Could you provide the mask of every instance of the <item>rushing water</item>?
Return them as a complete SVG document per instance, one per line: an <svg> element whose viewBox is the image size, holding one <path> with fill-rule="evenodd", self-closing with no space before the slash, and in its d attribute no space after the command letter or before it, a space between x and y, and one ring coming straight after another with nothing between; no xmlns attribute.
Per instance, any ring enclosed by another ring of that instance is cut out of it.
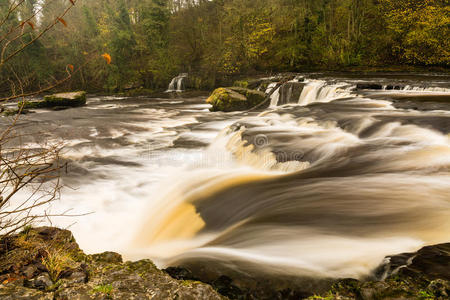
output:
<svg viewBox="0 0 450 300"><path fill-rule="evenodd" d="M450 241L450 93L447 77L434 76L383 78L339 78L306 73L303 89L299 97L284 105L279 105L276 93L272 94L271 107L264 111L227 113L209 112L205 96L181 98L149 98L89 97L88 106L59 112L42 111L22 118L21 127L45 130L48 139L65 139L64 158L69 161L69 172L63 176L64 187L61 200L53 205L53 210L63 211L72 207L76 213L94 212L84 217L55 219L53 224L70 227L82 248L89 252L112 250L121 252L129 259L152 258L161 265L186 265L206 276L217 271L244 277L272 275L323 277L362 277L371 273L386 255L416 250L424 245ZM381 90L356 90L358 82L382 83ZM385 89L390 84L402 84L402 89Z"/></svg>

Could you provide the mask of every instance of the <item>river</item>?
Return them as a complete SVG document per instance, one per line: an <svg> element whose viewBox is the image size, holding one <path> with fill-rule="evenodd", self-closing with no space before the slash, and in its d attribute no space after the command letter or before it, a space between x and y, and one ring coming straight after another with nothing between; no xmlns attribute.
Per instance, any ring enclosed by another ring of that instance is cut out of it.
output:
<svg viewBox="0 0 450 300"><path fill-rule="evenodd" d="M152 258L159 266L186 265L207 277L221 272L244 278L271 276L347 277L360 278L371 274L387 255L417 250L425 245L450 241L450 83L449 76L427 74L363 75L321 74L298 74L305 84L297 101L283 101L275 92L269 108L256 111L227 113L209 111L206 95L170 94L156 98L145 97L89 96L87 106L61 111L39 110L20 119L21 130L43 132L29 143L64 140L63 157L69 165L62 178L64 186L60 200L52 204L52 211L61 212L71 208L71 213L89 215L73 218L54 218L51 224L70 228L82 249L89 253L111 250L120 252L128 259Z"/></svg>

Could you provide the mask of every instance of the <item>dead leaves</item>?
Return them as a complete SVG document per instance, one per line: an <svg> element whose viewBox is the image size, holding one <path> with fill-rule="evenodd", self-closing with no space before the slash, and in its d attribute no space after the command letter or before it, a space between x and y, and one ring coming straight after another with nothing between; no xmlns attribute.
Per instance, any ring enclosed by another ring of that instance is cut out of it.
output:
<svg viewBox="0 0 450 300"><path fill-rule="evenodd" d="M107 53L105 53L101 55L105 60L107 63L107 64L111 64L112 58L111 60L111 56Z"/></svg>

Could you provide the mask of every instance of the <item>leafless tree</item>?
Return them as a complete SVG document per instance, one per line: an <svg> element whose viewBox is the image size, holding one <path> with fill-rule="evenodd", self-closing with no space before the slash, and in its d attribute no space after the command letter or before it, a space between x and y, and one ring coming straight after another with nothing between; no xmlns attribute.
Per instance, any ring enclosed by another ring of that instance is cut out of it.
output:
<svg viewBox="0 0 450 300"><path fill-rule="evenodd" d="M62 168L60 161L60 152L63 144L44 142L39 145L30 144L29 134L22 132L18 126L18 121L23 108L19 106L17 115L9 118L9 123L0 130L0 237L16 232L25 226L52 216L47 210L49 204L58 199L61 186L60 181L60 172ZM49 0L43 2L31 12L29 16L17 17L17 12L26 4L26 0L8 0L8 7L6 13L0 21L0 70L6 67L8 62L19 56L28 47L34 43L58 24L65 26L66 22L63 18L72 7L76 4L76 0L68 0L66 8L49 24L39 24L35 21L37 16ZM5 102L13 100L22 100L23 104L26 98L47 91L68 80L79 70L70 65L67 68L67 76L59 80L55 80L46 87L33 91L24 91L24 79L19 76L15 76L15 81L10 80L11 94L0 98L0 105ZM14 70L8 70L14 75Z"/></svg>

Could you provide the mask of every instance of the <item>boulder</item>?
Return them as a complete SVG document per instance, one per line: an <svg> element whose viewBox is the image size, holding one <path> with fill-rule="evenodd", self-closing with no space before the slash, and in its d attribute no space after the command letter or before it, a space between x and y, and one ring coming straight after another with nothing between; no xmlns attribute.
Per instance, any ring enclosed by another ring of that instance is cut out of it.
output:
<svg viewBox="0 0 450 300"><path fill-rule="evenodd" d="M247 108L246 97L230 89L226 88L219 88L214 90L210 97L205 101L213 106L211 111L226 111L224 112L244 110Z"/></svg>
<svg viewBox="0 0 450 300"><path fill-rule="evenodd" d="M437 279L442 279L450 281L450 243L449 243L425 247L414 253L405 253L388 257L388 262L384 267L388 276L396 275L407 276L414 279L425 278L429 281Z"/></svg>
<svg viewBox="0 0 450 300"><path fill-rule="evenodd" d="M100 254L86 255L79 248L70 231L49 227L30 228L18 234L4 237L0 235L0 299L70 300L75 299L165 299L227 299L209 285L193 280L178 280L173 278L167 273L159 269L149 260L142 260L135 262L123 262L121 255L113 252L105 252Z"/></svg>
<svg viewBox="0 0 450 300"><path fill-rule="evenodd" d="M43 100L37 101L31 101L19 102L18 104L19 108L23 103L25 109L34 108L49 108L60 107L58 108L65 107L77 107L82 106L86 104L86 92L82 91L77 92L61 93L50 95L45 96Z"/></svg>
<svg viewBox="0 0 450 300"><path fill-rule="evenodd" d="M207 100L207 102L213 106L211 110L214 111L222 111L226 112L235 111L240 111L250 109L261 103L265 101L265 94L262 92L245 88L239 87L230 87L228 88L219 88L215 90Z"/></svg>
<svg viewBox="0 0 450 300"><path fill-rule="evenodd" d="M390 299L433 299L440 300L449 299L450 293L450 243L435 245L425 247L414 253L404 253L387 257L382 265L375 271L375 275L379 280L360 281L353 279L342 279L335 283L330 291L323 296L327 295L327 299L360 299L367 300ZM309 299L317 299L313 297Z"/></svg>

